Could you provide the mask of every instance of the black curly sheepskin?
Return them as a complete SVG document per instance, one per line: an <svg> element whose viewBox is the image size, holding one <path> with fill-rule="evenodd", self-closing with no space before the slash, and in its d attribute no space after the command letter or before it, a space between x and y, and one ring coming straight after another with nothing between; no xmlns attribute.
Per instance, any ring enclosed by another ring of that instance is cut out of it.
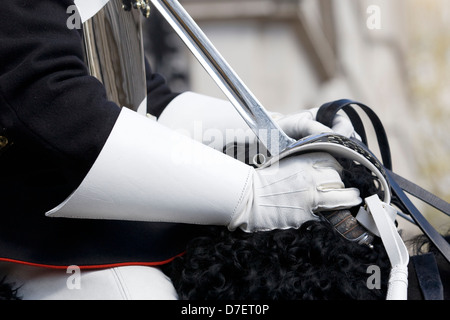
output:
<svg viewBox="0 0 450 320"><path fill-rule="evenodd" d="M7 277L4 277L0 279L0 300L20 300L20 299L17 293L18 292L18 288L14 287L14 285L8 282L6 278Z"/></svg>
<svg viewBox="0 0 450 320"><path fill-rule="evenodd" d="M335 232L328 222L310 221L302 225L299 229L277 230L269 232L247 233L239 231L231 232L222 228L212 228L209 236L200 237L189 243L186 254L163 268L172 280L180 298L192 300L198 299L255 300L267 299L274 300L294 300L362 299L366 300L385 299L387 282L390 266L382 245L376 244L374 249L349 242ZM367 270L370 265L378 265L382 271L381 279L383 282L380 290L367 288L368 275Z"/></svg>

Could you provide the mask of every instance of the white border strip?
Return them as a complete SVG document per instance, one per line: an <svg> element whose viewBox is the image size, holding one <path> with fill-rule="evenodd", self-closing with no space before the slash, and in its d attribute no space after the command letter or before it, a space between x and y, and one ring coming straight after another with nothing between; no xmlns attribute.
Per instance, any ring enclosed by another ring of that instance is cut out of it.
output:
<svg viewBox="0 0 450 320"><path fill-rule="evenodd" d="M101 10L110 0L74 0L75 5L76 5L82 21L83 23L91 18Z"/></svg>

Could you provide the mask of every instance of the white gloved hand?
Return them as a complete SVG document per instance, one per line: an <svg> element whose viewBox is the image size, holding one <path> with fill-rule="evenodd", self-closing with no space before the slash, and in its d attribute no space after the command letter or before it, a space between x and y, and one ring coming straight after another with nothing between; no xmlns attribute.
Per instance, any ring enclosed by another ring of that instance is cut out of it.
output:
<svg viewBox="0 0 450 320"><path fill-rule="evenodd" d="M273 113L272 116L284 132L293 139L300 139L310 135L315 135L327 132L340 134L348 138L356 138L361 140L360 136L356 133L350 120L343 115L337 114L333 120L331 129L328 127L316 121L316 119L319 108L314 108L291 115L285 116L281 114Z"/></svg>
<svg viewBox="0 0 450 320"><path fill-rule="evenodd" d="M301 155L284 159L278 163L267 168L256 170L253 181L253 192L246 208L233 216L229 226L230 231L239 228L247 232L298 227L306 221L319 218L314 214L320 211L326 211L350 208L360 204L362 200L359 196L359 190L354 188L345 188L340 176L343 167L329 154L320 152Z"/></svg>
<svg viewBox="0 0 450 320"><path fill-rule="evenodd" d="M255 164L255 156L259 154L268 154L253 132L238 113L232 104L228 101L190 92L185 92L177 97L168 105L159 118L158 122L195 140L248 164ZM350 121L347 117L337 114L331 129L315 120L319 107L287 116L274 112L268 112L269 116L276 122L287 135L297 140L308 136L328 132L334 132L349 137L355 137L362 140L356 133Z"/></svg>
<svg viewBox="0 0 450 320"><path fill-rule="evenodd" d="M158 121L168 127L179 131L192 138L222 152L225 146L229 146L236 142L240 144L248 143L250 147L254 149L257 141L256 135L251 130L229 101L222 100L191 92L187 92L180 95L169 104L160 117ZM361 140L349 119L343 115L337 114L330 128L320 123L315 120L319 108L313 108L290 115L285 115L275 112L267 112L270 116L281 128L287 135L294 139L300 139L310 135L320 134L325 132L336 133L349 138L355 137Z"/></svg>

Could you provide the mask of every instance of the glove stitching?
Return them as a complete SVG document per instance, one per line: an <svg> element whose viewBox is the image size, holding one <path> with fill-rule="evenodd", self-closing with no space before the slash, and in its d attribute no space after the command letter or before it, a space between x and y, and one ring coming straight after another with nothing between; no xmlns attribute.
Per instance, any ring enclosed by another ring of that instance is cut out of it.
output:
<svg viewBox="0 0 450 320"><path fill-rule="evenodd" d="M294 178L300 174L301 173L305 171L303 170L301 170L289 176L281 178L281 179L273 181L270 183L259 187L259 189L262 189L273 185L284 181L289 179Z"/></svg>
<svg viewBox="0 0 450 320"><path fill-rule="evenodd" d="M251 180L250 178L252 174L254 169L250 169L249 171L248 169L248 174L243 188L238 201L235 207L229 217L227 225L229 225L231 222L233 217L236 213L237 209L243 201L246 191Z"/></svg>
<svg viewBox="0 0 450 320"><path fill-rule="evenodd" d="M301 193L309 190L307 189L309 188L304 188L304 189L288 191L287 192L271 193L272 194L257 195L260 197L268 197L281 195L297 193Z"/></svg>
<svg viewBox="0 0 450 320"><path fill-rule="evenodd" d="M287 205L273 204L258 204L258 206L265 207L283 208L292 209L299 209L305 211L305 208L303 207Z"/></svg>

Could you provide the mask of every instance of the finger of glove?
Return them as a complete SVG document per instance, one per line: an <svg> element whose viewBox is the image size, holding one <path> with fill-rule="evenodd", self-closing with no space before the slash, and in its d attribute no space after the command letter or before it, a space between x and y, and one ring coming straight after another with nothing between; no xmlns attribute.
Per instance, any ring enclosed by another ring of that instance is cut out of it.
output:
<svg viewBox="0 0 450 320"><path fill-rule="evenodd" d="M295 139L300 139L312 135L316 135L327 132L332 133L332 129L314 120L307 119L305 118L301 118L295 123L285 129L283 129L287 135Z"/></svg>
<svg viewBox="0 0 450 320"><path fill-rule="evenodd" d="M352 122L347 117L340 115L335 115L337 116L333 119L332 130L336 133L342 135L348 138L354 138L360 141L362 141L362 139L360 135L355 131Z"/></svg>
<svg viewBox="0 0 450 320"><path fill-rule="evenodd" d="M330 154L325 152L315 152L304 155L310 157L313 161L313 168L317 170L322 170L331 169L339 173L339 174L342 172L343 168L339 162Z"/></svg>
<svg viewBox="0 0 450 320"><path fill-rule="evenodd" d="M329 179L340 181L340 175L343 169L339 162L330 154L325 152L311 152L282 159L277 166L273 166L263 169L260 173L263 175L269 175L278 174L279 177L290 176L295 172L302 172L302 177L313 176L312 180L316 181L315 176L329 176Z"/></svg>
<svg viewBox="0 0 450 320"><path fill-rule="evenodd" d="M345 188L341 178L342 167L334 157L327 153L321 152L315 152L313 153L303 154L295 157L291 157L286 159L279 164L283 171L277 178L284 177L280 180L284 183L292 183L298 186L307 186L310 191L317 192L322 190L337 189ZM297 172L299 173L295 175L291 174ZM286 179L287 176L290 179Z"/></svg>
<svg viewBox="0 0 450 320"><path fill-rule="evenodd" d="M345 187L345 186L341 179L340 175L337 170L330 168L323 168L319 170L316 169L313 173L313 177L316 190L321 191L326 191L330 190L341 189Z"/></svg>
<svg viewBox="0 0 450 320"><path fill-rule="evenodd" d="M350 137L354 131L354 129L350 119L342 115L338 114L337 113L333 119L331 128L333 132L343 135L347 137ZM308 111L312 116L312 120L316 120L317 118L317 114L320 108L313 108L308 110Z"/></svg>
<svg viewBox="0 0 450 320"><path fill-rule="evenodd" d="M354 131L354 128L351 122L348 118L341 115L336 115L334 119L333 118L332 128L331 128L334 132L349 138L353 135Z"/></svg>
<svg viewBox="0 0 450 320"><path fill-rule="evenodd" d="M336 172L340 174L343 169L339 163L331 154L324 152L311 152L290 157L283 159L279 162L277 166L273 166L265 168L258 172L263 175L269 175L278 174L280 177L285 176L291 176L295 172L312 172L309 174L314 174L314 172L322 171L329 172L330 170Z"/></svg>
<svg viewBox="0 0 450 320"><path fill-rule="evenodd" d="M318 191L318 198L317 206L313 210L313 212L322 211L329 211L334 210L349 209L359 205L363 202L360 196L360 191L356 188L344 188L338 189L331 188Z"/></svg>

